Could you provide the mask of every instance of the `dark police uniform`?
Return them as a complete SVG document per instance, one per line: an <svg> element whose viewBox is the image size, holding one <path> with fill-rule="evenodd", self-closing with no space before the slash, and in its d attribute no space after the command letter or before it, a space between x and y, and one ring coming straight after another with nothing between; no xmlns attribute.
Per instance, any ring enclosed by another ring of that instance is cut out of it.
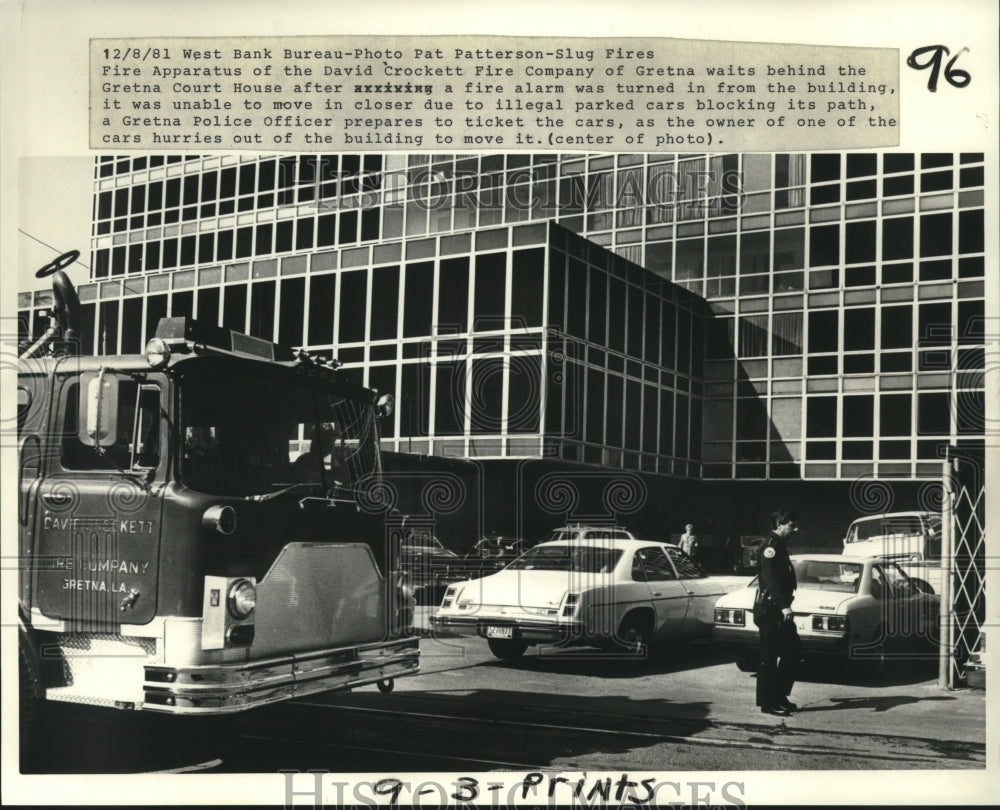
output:
<svg viewBox="0 0 1000 810"><path fill-rule="evenodd" d="M797 583L784 538L772 533L760 546L758 552L758 592L752 613L760 634L759 667L756 686L756 704L763 708L774 708L786 703L794 683L802 655L802 646L793 621L784 619L782 609L791 607Z"/></svg>

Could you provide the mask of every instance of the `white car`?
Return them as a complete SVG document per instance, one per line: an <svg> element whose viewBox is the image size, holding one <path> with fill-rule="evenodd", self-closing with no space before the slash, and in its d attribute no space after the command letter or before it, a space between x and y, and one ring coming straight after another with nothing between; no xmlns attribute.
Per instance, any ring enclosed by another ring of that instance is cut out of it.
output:
<svg viewBox="0 0 1000 810"><path fill-rule="evenodd" d="M514 659L523 654L529 645L542 644L616 646L638 656L646 655L647 645L667 639L710 636L712 628L713 607L724 589L674 545L649 541L603 537L546 542L535 546L501 571L484 578L451 584L432 623L436 629L453 633L485 637L493 654L502 659Z"/></svg>
<svg viewBox="0 0 1000 810"><path fill-rule="evenodd" d="M935 641L938 636L940 598L919 588L895 563L879 557L855 558L825 554L803 554L791 556L798 583L792 607L794 621L806 655L836 655L869 662L881 662L887 651ZM738 669L754 672L757 668L759 636L751 614L758 586L756 578L746 587L723 596L715 605L713 638L717 643L734 648Z"/></svg>
<svg viewBox="0 0 1000 810"><path fill-rule="evenodd" d="M845 535L842 554L847 557L879 556L896 562L913 581L925 591L932 593L941 590L942 515L928 512L908 511L861 517L851 523Z"/></svg>

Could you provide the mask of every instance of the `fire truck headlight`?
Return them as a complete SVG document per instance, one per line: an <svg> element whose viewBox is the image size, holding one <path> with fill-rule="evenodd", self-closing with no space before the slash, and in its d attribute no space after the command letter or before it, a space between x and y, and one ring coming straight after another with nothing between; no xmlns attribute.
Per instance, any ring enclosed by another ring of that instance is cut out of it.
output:
<svg viewBox="0 0 1000 810"><path fill-rule="evenodd" d="M233 533L237 526L237 515L236 511L232 506L226 505L215 505L206 509L202 517L202 525L206 527L214 530L224 535L229 535Z"/></svg>
<svg viewBox="0 0 1000 810"><path fill-rule="evenodd" d="M152 368L157 369L165 367L169 361L171 352L169 347L163 339L154 337L147 342L146 347L146 355L147 361Z"/></svg>
<svg viewBox="0 0 1000 810"><path fill-rule="evenodd" d="M239 620L247 618L254 611L256 600L256 587L250 580L241 579L233 582L229 589L227 602L229 611L233 617Z"/></svg>

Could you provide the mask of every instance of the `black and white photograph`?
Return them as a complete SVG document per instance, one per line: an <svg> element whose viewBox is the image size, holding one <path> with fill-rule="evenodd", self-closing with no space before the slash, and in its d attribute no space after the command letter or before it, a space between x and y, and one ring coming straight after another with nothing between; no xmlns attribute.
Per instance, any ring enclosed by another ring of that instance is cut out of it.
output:
<svg viewBox="0 0 1000 810"><path fill-rule="evenodd" d="M922 17L897 38L779 25L767 42L824 46L796 62L761 48L768 73L731 64L718 42L721 82L670 57L669 39L763 41L761 19L743 36L684 5L686 31L640 28L652 6L637 3L613 31L592 24L603 10L588 5L564 42L519 20L490 35L453 48L433 36L486 35L483 19L384 31L352 9L350 31L287 20L273 28L214 16L202 31L163 20L58 33L69 53L51 66L85 95L66 104L66 134L36 149L30 139L60 119L53 108L5 147L3 233L3 614L5 803L647 807L989 802L997 755L987 705L988 636L998 624L986 492L996 473L998 289L995 8L968 1L944 28ZM302 34L370 37L366 50L285 50L283 76L270 44ZM6 13L38 41L42 10L68 7L48 0ZM889 80L859 66L865 50L891 49ZM915 129L966 99L969 108L935 133ZM606 101L582 101L580 79L604 75ZM5 135L16 113L44 107L21 92L3 111ZM956 22L979 18L978 51L955 37ZM403 140L440 113L434 143ZM283 150L278 126L316 146ZM313 92L293 114L277 94ZM522 64L543 83L513 85Z"/></svg>

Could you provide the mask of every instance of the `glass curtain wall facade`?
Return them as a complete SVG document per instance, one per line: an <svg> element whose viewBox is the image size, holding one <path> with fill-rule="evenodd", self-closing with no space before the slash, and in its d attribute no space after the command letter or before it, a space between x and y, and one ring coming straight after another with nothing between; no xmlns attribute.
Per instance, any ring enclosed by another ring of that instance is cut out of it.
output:
<svg viewBox="0 0 1000 810"><path fill-rule="evenodd" d="M982 154L821 153L768 155L350 155L97 158L90 281L80 288L92 351L138 351L162 314L191 314L282 342L330 350L374 387L397 391L400 407L389 437L397 450L459 455L516 456L551 452L578 461L715 479L933 477L940 473L940 444L983 437L984 305L984 168ZM551 357L567 364L560 391L538 398L538 411L517 401L530 364L548 392ZM21 294L18 309L37 319L48 293ZM463 397L483 397L482 419L453 406ZM505 428L484 433L492 419ZM559 317L558 287L566 294ZM569 414L566 391L577 398Z"/></svg>

